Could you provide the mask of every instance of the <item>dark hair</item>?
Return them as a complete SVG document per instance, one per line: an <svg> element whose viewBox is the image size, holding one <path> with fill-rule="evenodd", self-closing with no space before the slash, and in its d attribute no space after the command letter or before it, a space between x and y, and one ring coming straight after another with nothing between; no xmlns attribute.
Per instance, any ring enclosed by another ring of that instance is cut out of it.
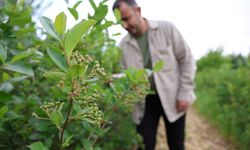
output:
<svg viewBox="0 0 250 150"><path fill-rule="evenodd" d="M137 4L135 0L116 0L113 5L113 9L112 7L113 10L117 8L119 8L119 6L121 2L125 2L127 5L132 6L137 6Z"/></svg>

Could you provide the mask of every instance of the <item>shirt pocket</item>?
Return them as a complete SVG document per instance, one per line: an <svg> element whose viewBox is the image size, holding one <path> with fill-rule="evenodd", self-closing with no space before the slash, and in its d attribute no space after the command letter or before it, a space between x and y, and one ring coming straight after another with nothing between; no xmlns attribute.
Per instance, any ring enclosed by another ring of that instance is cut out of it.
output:
<svg viewBox="0 0 250 150"><path fill-rule="evenodd" d="M172 48L171 46L166 46L168 47L161 47L157 48L157 50L155 52L153 58L154 56L154 64L158 62L159 61L163 61L164 63L164 65L162 69L160 70L163 71L170 71L175 69L177 64L176 61L175 57L173 53Z"/></svg>

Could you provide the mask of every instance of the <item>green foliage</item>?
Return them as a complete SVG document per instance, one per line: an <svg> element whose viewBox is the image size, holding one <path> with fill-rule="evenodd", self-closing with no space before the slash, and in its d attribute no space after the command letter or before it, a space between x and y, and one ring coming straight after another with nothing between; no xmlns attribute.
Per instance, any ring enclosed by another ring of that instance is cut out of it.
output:
<svg viewBox="0 0 250 150"><path fill-rule="evenodd" d="M31 76L34 76L34 72L33 71L32 66L26 63L20 62L16 62L14 63L8 63L4 64L1 68L3 69L17 72Z"/></svg>
<svg viewBox="0 0 250 150"><path fill-rule="evenodd" d="M57 15L55 21L54 25L57 33L62 34L64 34L66 28L67 18L67 17L64 12L61 12L61 13Z"/></svg>
<svg viewBox="0 0 250 150"><path fill-rule="evenodd" d="M59 81L64 78L66 78L66 74L62 72L51 71L47 71L49 72L44 73L44 76L48 79L50 79L54 81Z"/></svg>
<svg viewBox="0 0 250 150"><path fill-rule="evenodd" d="M222 65L227 64L227 65L230 64L230 60L222 55L222 50L223 52L222 48L219 48L215 50L210 50L207 54L207 55L202 57L197 63L198 72L199 71L206 70L212 68L220 68Z"/></svg>
<svg viewBox="0 0 250 150"><path fill-rule="evenodd" d="M8 106L4 105L6 106L1 107L0 110L0 119L4 117L5 114L8 110Z"/></svg>
<svg viewBox="0 0 250 150"><path fill-rule="evenodd" d="M57 70L56 67L44 75L55 81L54 82L55 86L53 92L56 96L52 102L42 104L41 107L47 116L35 115L38 118L43 120L49 118L52 123L58 128L59 135L58 144L60 150L63 147L68 146L71 148L78 147L80 142L84 148L89 149L101 147L103 146L102 142L107 140L104 134L110 129L109 122L114 121L115 119L111 112L115 109L124 111L128 114L131 110L133 103L143 99L149 90L149 85L147 79L146 73L143 69L138 71L133 69L125 71L126 77L112 81L111 74L107 74L118 70L114 70L114 64L118 64L120 56L113 40L109 38L107 30L114 22L104 19L107 13L107 7L105 1L96 6L93 2L92 5L95 10L94 16L89 16L89 20L84 20L76 25L61 36L61 40L58 40L56 36L52 36L60 42L60 47L51 45L50 48L57 47L57 51L48 50L48 54L59 68L63 70L66 74L52 70ZM58 35L52 22L47 17L43 24L50 35L52 30L56 35ZM86 129L86 127L80 127L84 124L78 124L79 121L87 122L93 125L85 131L80 132L73 130L79 128ZM115 54L118 58L111 63L107 59L115 56L111 54ZM105 73L105 69L101 65L106 65L111 64L107 73ZM62 66L64 58L66 59L67 68ZM65 76L60 80L54 79L58 76ZM82 140L78 141L75 137L80 136ZM64 102L64 108L59 107ZM70 137L65 140L64 135ZM80 41L81 45L76 45ZM87 139L82 137L90 137ZM59 53L61 47L61 54ZM116 50L115 53L111 51ZM105 60L103 56L107 57ZM61 41L64 41L62 45ZM116 147L122 147L120 145ZM133 145L127 145L128 147ZM134 139L134 144L136 143ZM131 133L136 134L135 132Z"/></svg>
<svg viewBox="0 0 250 150"><path fill-rule="evenodd" d="M233 69L236 69L240 67L250 67L250 62L247 61L249 60L245 58L240 54L238 55L232 55L231 58L232 56L231 60Z"/></svg>
<svg viewBox="0 0 250 150"><path fill-rule="evenodd" d="M93 0L89 0L90 3L94 10L98 9L97 8L97 7L94 1Z"/></svg>
<svg viewBox="0 0 250 150"><path fill-rule="evenodd" d="M81 2L82 4L82 1L78 1L73 7L74 8L68 8L68 9L75 19L78 20L78 13L76 9L80 4Z"/></svg>
<svg viewBox="0 0 250 150"><path fill-rule="evenodd" d="M34 53L31 51L24 51L26 52L21 52L17 54L12 58L10 62L13 63L19 61L28 57Z"/></svg>
<svg viewBox="0 0 250 150"><path fill-rule="evenodd" d="M2 62L2 63L6 63L5 62L7 58L7 54L6 49L5 49L3 44L0 42L0 58Z"/></svg>
<svg viewBox="0 0 250 150"><path fill-rule="evenodd" d="M106 19L107 9L106 0L97 5L92 0L90 2L96 12L92 16L90 14L87 19L81 21L71 29L66 30L67 18L63 12L58 15L54 22L46 17L42 17L40 21L46 31L47 36L46 40L41 40L36 34L37 28L32 20L32 16L33 10L30 3L25 1L6 1L0 7L0 82L0 149L8 149L12 150L16 149L25 150L29 148L33 150L48 149L104 149L130 149L139 144L141 140L136 133L134 125L130 118L130 114L133 104L138 101L143 100L149 89L145 70L140 70L130 69L123 72L127 75L119 79L112 79L112 73L122 72L119 65L120 59L120 51L115 42L109 34L107 29L115 23ZM77 2L72 9L69 9L74 17L78 20L78 14L76 9L80 2ZM118 132L125 136L117 137Z"/></svg>
<svg viewBox="0 0 250 150"><path fill-rule="evenodd" d="M114 10L114 15L116 19L116 20L118 23L121 19L121 15L119 10L117 9Z"/></svg>
<svg viewBox="0 0 250 150"><path fill-rule="evenodd" d="M32 123L31 113L35 110L39 109L39 104L43 98L49 97L50 95L47 89L47 81L42 78L41 70L45 69L49 63L43 62L43 47L41 46L42 42L36 35L36 28L31 16L32 10L30 3L22 1L6 1L0 3L0 36L1 42L0 51L0 57L1 61L0 66L0 106L1 110L0 129L0 149L21 149L19 150L27 149L26 145L30 144L32 142L34 133L38 135ZM45 138L48 134L44 134Z"/></svg>
<svg viewBox="0 0 250 150"><path fill-rule="evenodd" d="M50 35L56 39L61 42L62 45L62 40L60 35L57 33L52 21L47 17L42 17L40 20L41 23L46 30Z"/></svg>
<svg viewBox="0 0 250 150"><path fill-rule="evenodd" d="M70 57L72 52L76 45L79 41L83 35L84 34L86 33L89 28L93 26L96 22L96 21L91 19L91 20L82 21L73 27L68 33L65 38L65 42L64 47L65 45L65 51L67 55L67 57Z"/></svg>
<svg viewBox="0 0 250 150"><path fill-rule="evenodd" d="M160 61L158 62L154 65L153 70L155 72L159 72L164 66L164 61Z"/></svg>
<svg viewBox="0 0 250 150"><path fill-rule="evenodd" d="M68 68L67 70L67 64L65 59L62 54L61 55L58 51L50 49L47 49L47 52L50 57L57 66L65 72L67 72Z"/></svg>
<svg viewBox="0 0 250 150"><path fill-rule="evenodd" d="M248 149L250 145L249 144L250 139L249 132L249 128L250 118L248 117L250 112L250 103L249 98L250 82L250 73L249 68L247 62L248 57L236 56L237 55L224 56L220 55L218 58L218 53L214 54L210 53L199 60L198 64L204 68L199 68L196 80L198 101L196 102L196 106L200 112L204 114L214 123L219 127L224 134L228 136L237 143L239 143L242 149ZM224 64L218 66L214 64L212 67L213 62L220 64ZM239 61L245 63L238 63Z"/></svg>
<svg viewBox="0 0 250 150"><path fill-rule="evenodd" d="M44 144L40 142L37 142L33 143L27 147L31 148L29 149L32 150L49 150L43 145Z"/></svg>

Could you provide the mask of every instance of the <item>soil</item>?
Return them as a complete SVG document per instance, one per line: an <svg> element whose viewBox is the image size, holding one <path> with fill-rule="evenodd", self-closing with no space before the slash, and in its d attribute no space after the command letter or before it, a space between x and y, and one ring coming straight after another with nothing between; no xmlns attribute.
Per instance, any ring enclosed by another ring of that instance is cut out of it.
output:
<svg viewBox="0 0 250 150"><path fill-rule="evenodd" d="M218 129L213 126L203 117L199 114L198 114L194 108L190 108L187 113L186 124L186 135L185 144L186 150L236 150L237 148L229 141L219 133ZM158 129L157 142L156 150L168 150L167 144L166 141L165 131L163 119L160 119L160 124Z"/></svg>

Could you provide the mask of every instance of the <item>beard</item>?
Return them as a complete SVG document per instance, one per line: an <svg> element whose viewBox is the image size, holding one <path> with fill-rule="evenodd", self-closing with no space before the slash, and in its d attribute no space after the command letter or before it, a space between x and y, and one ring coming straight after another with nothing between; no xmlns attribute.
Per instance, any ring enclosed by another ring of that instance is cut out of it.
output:
<svg viewBox="0 0 250 150"><path fill-rule="evenodd" d="M127 29L127 30L130 34L134 36L138 36L142 34L141 31L141 25L139 21L136 25L135 23L135 26L132 26Z"/></svg>

